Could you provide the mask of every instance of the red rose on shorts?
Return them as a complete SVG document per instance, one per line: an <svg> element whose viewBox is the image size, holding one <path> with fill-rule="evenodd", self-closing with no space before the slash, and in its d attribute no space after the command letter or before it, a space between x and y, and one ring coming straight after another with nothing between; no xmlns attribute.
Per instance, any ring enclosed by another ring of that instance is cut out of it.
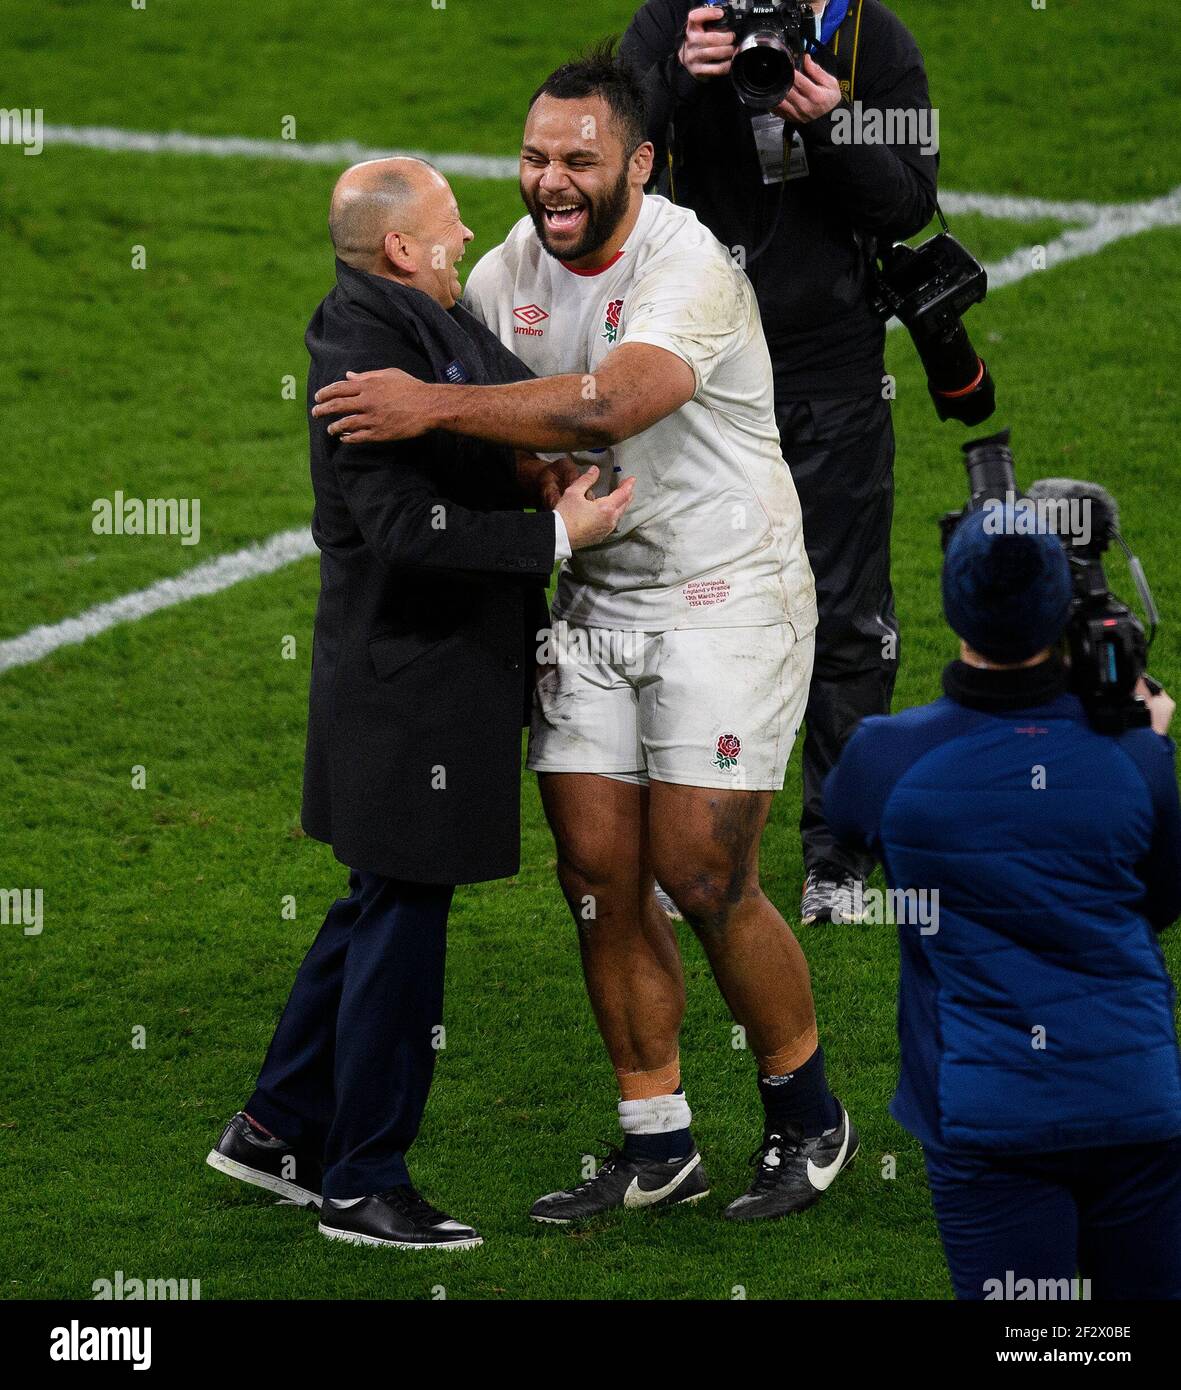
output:
<svg viewBox="0 0 1181 1390"><path fill-rule="evenodd" d="M741 751L741 741L737 735L730 733L724 733L718 737L716 748L715 763L722 769L728 769L736 764Z"/></svg>

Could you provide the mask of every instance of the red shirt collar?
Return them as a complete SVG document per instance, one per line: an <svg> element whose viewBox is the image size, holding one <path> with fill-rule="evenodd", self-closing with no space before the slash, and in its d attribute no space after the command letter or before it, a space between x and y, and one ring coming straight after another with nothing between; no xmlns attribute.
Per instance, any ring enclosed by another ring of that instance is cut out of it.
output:
<svg viewBox="0 0 1181 1390"><path fill-rule="evenodd" d="M574 267L563 261L560 261L564 268L573 274L585 277L592 277L602 274L616 264L625 253L623 247L608 261L598 267L582 269Z"/></svg>

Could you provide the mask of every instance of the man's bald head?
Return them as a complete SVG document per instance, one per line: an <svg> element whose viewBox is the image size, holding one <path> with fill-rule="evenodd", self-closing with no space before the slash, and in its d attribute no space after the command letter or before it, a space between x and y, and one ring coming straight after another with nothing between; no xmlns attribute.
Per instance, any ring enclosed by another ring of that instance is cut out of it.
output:
<svg viewBox="0 0 1181 1390"><path fill-rule="evenodd" d="M364 162L344 171L334 188L328 224L338 258L354 269L405 284L426 293L449 311L457 302L462 292L456 266L474 235L463 224L456 199L446 179L427 162L406 156Z"/></svg>
<svg viewBox="0 0 1181 1390"><path fill-rule="evenodd" d="M357 269L374 270L383 262L385 238L390 231L418 236L422 221L421 205L424 197L446 183L440 174L424 161L407 156L370 161L353 166L342 174L334 189L329 214L329 230L337 257Z"/></svg>

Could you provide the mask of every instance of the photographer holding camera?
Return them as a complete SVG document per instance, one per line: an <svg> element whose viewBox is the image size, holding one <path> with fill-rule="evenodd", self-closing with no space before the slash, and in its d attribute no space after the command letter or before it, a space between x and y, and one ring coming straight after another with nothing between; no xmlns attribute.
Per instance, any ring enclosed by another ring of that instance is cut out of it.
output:
<svg viewBox="0 0 1181 1390"><path fill-rule="evenodd" d="M800 41L808 8L797 3L700 8L689 0L647 0L625 35L621 54L642 75L649 105L649 133L667 177L661 191L696 212L747 272L755 288L775 371L776 412L781 444L802 505L806 546L816 580L820 615L814 670L806 713L802 834L806 875L801 921L852 920L870 859L837 843L823 820L821 800L824 777L862 716L888 712L897 669L898 636L890 577L894 442L884 364L884 324L871 305L873 248L918 233L936 212L936 143L916 136L933 128L922 56L904 25L877 0L814 0L816 40ZM880 112L879 130L912 136L906 143L886 143L861 116ZM785 53L759 34L777 28L786 38Z"/></svg>
<svg viewBox="0 0 1181 1390"><path fill-rule="evenodd" d="M824 787L828 825L847 843L880 857L897 904L913 889L928 892L937 906L932 927L899 918L901 1073L891 1112L922 1144L933 1201L956 1295L965 1299L1081 1296L1103 1299L1181 1299L1181 1063L1174 1020L1174 991L1156 935L1181 915L1181 817L1169 725L1175 705L1135 661L1090 662L1095 607L1104 633L1134 626L1090 559L1070 559L1059 536L1021 527L1014 502L982 507L976 487L1007 473L1012 459L1002 437L967 447L975 497L951 535L942 577L945 617L961 639L961 658L945 668L943 699L889 718L868 718L849 742ZM1118 670L1125 676L1120 700L1104 682ZM1065 631L1071 664L1060 655Z"/></svg>

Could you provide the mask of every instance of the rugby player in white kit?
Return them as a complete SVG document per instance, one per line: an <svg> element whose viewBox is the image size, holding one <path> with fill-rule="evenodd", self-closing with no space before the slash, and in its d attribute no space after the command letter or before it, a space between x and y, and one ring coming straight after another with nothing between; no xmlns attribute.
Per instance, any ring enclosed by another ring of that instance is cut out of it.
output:
<svg viewBox="0 0 1181 1390"><path fill-rule="evenodd" d="M811 672L816 605L795 490L781 455L774 413L771 365L751 282L693 213L643 191L653 171L641 92L607 47L553 73L531 101L521 150L521 190L528 214L470 275L463 303L525 361L540 379L496 387L425 384L397 371L365 373L319 392L316 414L344 415L330 427L351 442L412 437L437 428L551 455L565 450L600 470L599 491L635 476L635 499L614 536L569 557L558 580L552 632L544 635L528 754L556 840L560 883L576 922L588 995L618 1079L623 1145L588 1180L538 1199L530 1214L539 1221L568 1223L620 1206L671 1205L704 1197L708 1188L681 1079L678 1039L686 997L675 927L654 898L657 878L698 935L725 1000L756 1058L765 1125L751 1188L724 1210L732 1220L775 1218L812 1205L857 1152L857 1133L826 1081L806 961L792 931L759 886L758 846L803 715Z"/></svg>

